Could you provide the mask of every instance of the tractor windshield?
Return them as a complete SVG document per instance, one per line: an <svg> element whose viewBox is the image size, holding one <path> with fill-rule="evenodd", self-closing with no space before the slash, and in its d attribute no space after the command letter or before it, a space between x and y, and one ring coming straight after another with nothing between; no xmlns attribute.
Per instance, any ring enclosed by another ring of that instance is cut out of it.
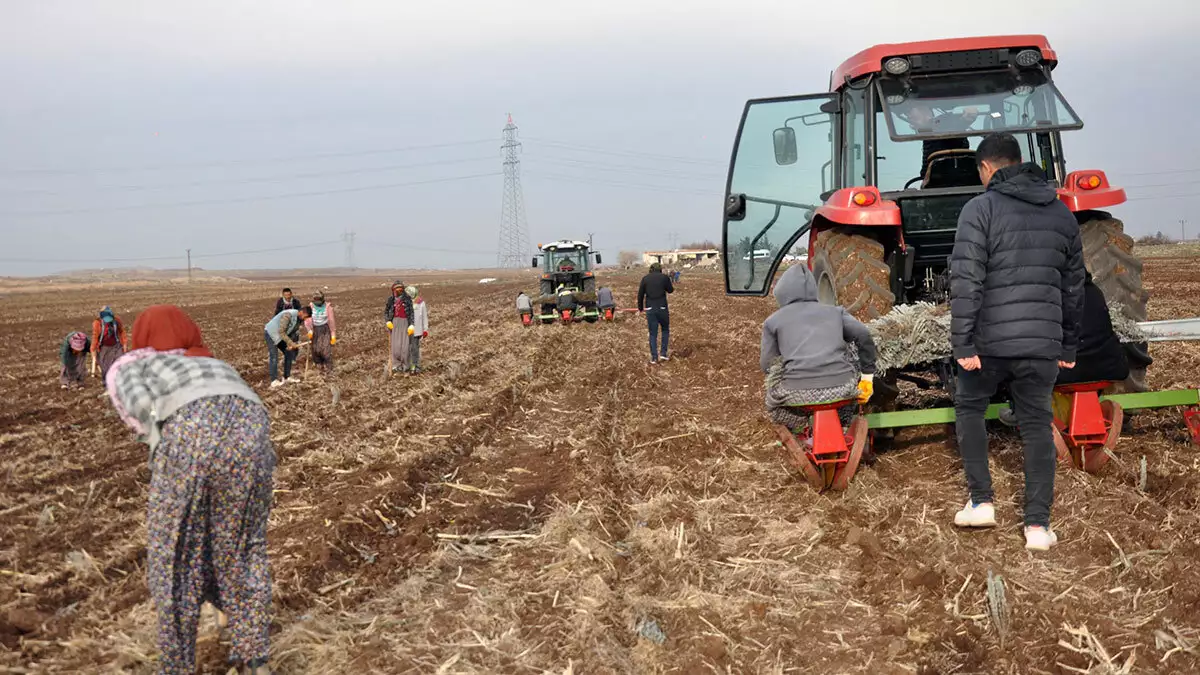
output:
<svg viewBox="0 0 1200 675"><path fill-rule="evenodd" d="M970 135L984 135L995 132L1021 133L1080 128L1082 124L1050 80L1041 71L994 71L996 72L914 77L906 79L881 78L877 83L890 137L898 141Z"/></svg>
<svg viewBox="0 0 1200 675"><path fill-rule="evenodd" d="M561 272L580 272L587 271L587 257L586 252L579 250L565 250L563 251L550 251L546 257L547 271L552 273Z"/></svg>

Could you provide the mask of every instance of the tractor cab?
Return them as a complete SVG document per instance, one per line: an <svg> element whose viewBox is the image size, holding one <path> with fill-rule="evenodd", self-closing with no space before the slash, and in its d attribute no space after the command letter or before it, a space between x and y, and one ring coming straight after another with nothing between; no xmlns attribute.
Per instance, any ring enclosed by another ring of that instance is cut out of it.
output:
<svg viewBox="0 0 1200 675"><path fill-rule="evenodd" d="M540 253L531 260L534 269L540 268L539 297L534 301L542 307L539 317L543 322L554 320L556 309L561 309L566 305L570 306L571 315L586 320L593 320L600 315L596 303L596 282L594 266L601 264L601 254L591 251L588 242L564 240L538 246ZM569 293L569 300L562 294Z"/></svg>
<svg viewBox="0 0 1200 675"><path fill-rule="evenodd" d="M808 233L808 263L817 278L822 301L844 305L860 318L870 320L898 303L944 299L949 256L959 214L966 202L983 191L974 154L982 137L995 132L1009 132L1022 143L1025 158L1042 168L1072 210L1087 215L1094 209L1124 202L1124 190L1111 188L1102 172L1066 173L1060 132L1080 128L1083 124L1050 78L1058 57L1043 36L1012 36L933 41L872 47L852 57L833 72L829 93L753 100L745 105L728 178L723 234L726 293L733 295L765 295L785 255Z"/></svg>

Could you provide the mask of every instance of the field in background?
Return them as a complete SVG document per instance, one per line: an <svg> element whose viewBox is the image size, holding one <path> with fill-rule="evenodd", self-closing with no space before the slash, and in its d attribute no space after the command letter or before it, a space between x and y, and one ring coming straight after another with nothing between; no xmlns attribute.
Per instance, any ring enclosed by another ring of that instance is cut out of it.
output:
<svg viewBox="0 0 1200 675"><path fill-rule="evenodd" d="M1062 544L1036 558L1023 551L1019 518L1021 458L1015 435L995 429L993 463L1001 527L991 532L959 533L949 523L965 497L961 472L945 427L911 429L842 495L817 495L787 470L763 416L757 340L772 301L725 298L717 274L686 274L672 302L673 360L657 368L646 366L645 323L633 315L611 324L521 328L510 306L518 288L532 289L532 277L479 286L476 273L415 278L432 308L424 376L386 378L382 313L389 277L287 280L300 295L326 284L340 321L337 376L268 390L262 330L282 280L248 284L154 284L110 291L95 286L9 297L4 334L6 406L0 412L0 672L152 672L154 659L153 614L145 586L146 450L120 425L94 379L83 393L58 390L56 352L67 331L88 328L93 311L109 303L129 321L149 303L181 303L199 323L212 347L258 388L271 411L279 463L269 541L274 579L273 665L280 673L702 672L993 673L1075 672L1134 659L1134 672L1200 672L1200 535L1198 458L1176 410L1139 414L1110 466L1097 478L1060 468L1054 520ZM1195 315L1200 289L1200 259L1152 260L1147 266L1152 319ZM1154 344L1150 383L1157 388L1200 386L1200 344ZM221 673L224 649L207 621L201 636L202 672ZM988 616L987 575L1004 578L1008 620L999 626ZM620 303L633 302L637 276L609 276ZM1138 490L1140 458L1147 464L1146 491Z"/></svg>

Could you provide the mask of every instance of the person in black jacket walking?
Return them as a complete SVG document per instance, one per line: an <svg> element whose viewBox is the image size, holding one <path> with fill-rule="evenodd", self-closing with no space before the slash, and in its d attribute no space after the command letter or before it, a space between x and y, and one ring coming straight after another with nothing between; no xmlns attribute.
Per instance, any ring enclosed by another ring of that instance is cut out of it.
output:
<svg viewBox="0 0 1200 675"><path fill-rule="evenodd" d="M671 279L662 272L661 264L656 262L651 265L649 273L642 278L638 292L638 310L646 315L649 334L650 361L652 365L662 361L668 361L669 331L669 312L666 296L674 291ZM658 334L660 326L662 331L661 354L658 347Z"/></svg>
<svg viewBox="0 0 1200 675"><path fill-rule="evenodd" d="M1058 540L1048 525L1053 496L1055 455L1051 429L1052 419L1051 395L1060 368L1071 369L1075 363L1083 301L1084 270L1080 231L1074 216L1058 198L1055 190L1035 163L1021 163L1020 143L1010 134L991 134L980 143L975 156L986 192L967 203L960 215L950 264L952 353L960 366L955 400L958 441L971 498L955 518L955 524L964 527L993 527L995 522L984 413L1000 385L1008 383L1024 447L1026 549L1047 550Z"/></svg>

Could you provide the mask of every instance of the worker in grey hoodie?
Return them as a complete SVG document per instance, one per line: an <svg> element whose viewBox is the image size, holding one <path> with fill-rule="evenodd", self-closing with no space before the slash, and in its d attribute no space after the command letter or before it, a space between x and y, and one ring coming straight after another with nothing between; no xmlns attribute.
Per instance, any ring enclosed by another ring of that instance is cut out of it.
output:
<svg viewBox="0 0 1200 675"><path fill-rule="evenodd" d="M775 286L774 293L780 308L763 323L760 365L767 378L766 404L772 421L795 431L807 424L808 415L802 413L797 406L856 398L862 404L873 394L873 375L875 371L876 348L868 329L839 306L824 305L818 302L817 283L805 265L793 265L785 271ZM855 412L852 405L840 409L843 425L848 425ZM852 363L847 350L847 341L857 346L857 367Z"/></svg>

